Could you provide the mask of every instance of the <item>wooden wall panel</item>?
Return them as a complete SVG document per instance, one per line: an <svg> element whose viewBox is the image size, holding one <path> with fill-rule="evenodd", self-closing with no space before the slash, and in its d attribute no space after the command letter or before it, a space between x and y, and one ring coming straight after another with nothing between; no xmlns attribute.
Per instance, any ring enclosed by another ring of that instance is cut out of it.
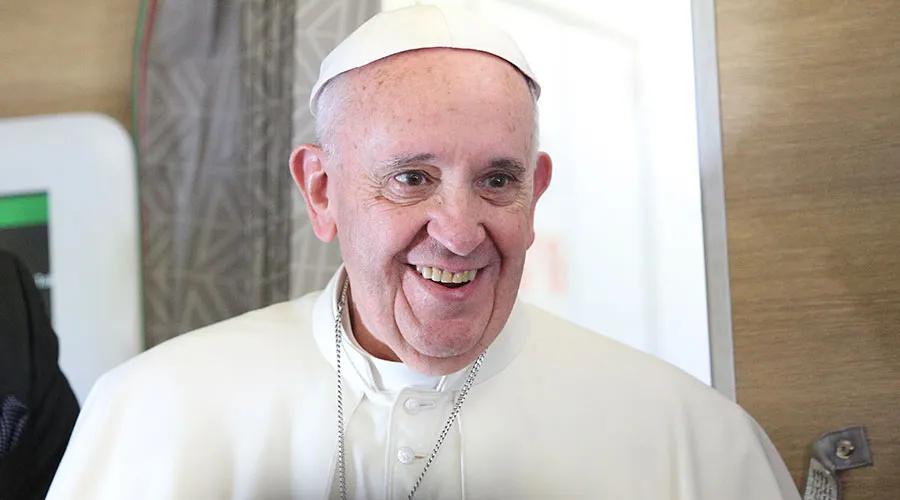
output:
<svg viewBox="0 0 900 500"><path fill-rule="evenodd" d="M130 127L132 48L140 0L0 0L0 116L4 117L77 111L97 111L113 117Z"/></svg>
<svg viewBox="0 0 900 500"><path fill-rule="evenodd" d="M818 1L748 0L717 0L717 27L736 371L738 401L766 427L800 485L805 475L809 445L821 433L852 424L868 425L876 466L846 473L845 500L879 500L900 497L900 344L900 4L895 0Z"/></svg>

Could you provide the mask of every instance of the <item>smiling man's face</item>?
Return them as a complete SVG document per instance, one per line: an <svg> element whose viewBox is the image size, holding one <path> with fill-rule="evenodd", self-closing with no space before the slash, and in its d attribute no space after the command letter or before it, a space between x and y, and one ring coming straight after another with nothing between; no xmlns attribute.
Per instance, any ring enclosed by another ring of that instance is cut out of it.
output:
<svg viewBox="0 0 900 500"><path fill-rule="evenodd" d="M552 167L548 155L535 153L534 102L525 78L504 60L481 52L447 49L424 49L397 55L343 75L339 91L344 93L331 136L334 154L331 158L316 146L301 146L292 158L292 170L305 196L317 235L326 240L337 234L350 283L351 319L355 336L362 347L377 357L402 361L418 372L433 374L454 373L474 360L498 335L510 315L520 283L526 251L532 242L534 205L549 183Z"/></svg>

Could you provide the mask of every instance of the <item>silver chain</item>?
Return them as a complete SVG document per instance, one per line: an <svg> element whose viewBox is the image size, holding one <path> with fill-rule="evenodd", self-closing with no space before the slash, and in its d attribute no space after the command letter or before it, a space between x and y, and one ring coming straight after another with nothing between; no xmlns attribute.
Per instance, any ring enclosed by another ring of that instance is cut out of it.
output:
<svg viewBox="0 0 900 500"><path fill-rule="evenodd" d="M337 382L337 405L338 469L340 496L341 500L347 500L346 483L344 419L343 414L341 363L342 330L341 325L344 308L347 302L348 286L349 281L345 279L335 318L336 366ZM412 500L416 492L437 455L443 443L454 424L470 389L484 360L486 353L485 349L473 363L446 422L437 439L436 443L421 472L408 495L406 500Z"/></svg>
<svg viewBox="0 0 900 500"><path fill-rule="evenodd" d="M335 320L336 363L337 389L337 424L338 446L338 467L340 495L341 500L347 500L346 487L346 477L344 451L345 445L342 392L341 356L342 334L341 324L344 306L347 302L348 285L348 281L345 280L338 305Z"/></svg>

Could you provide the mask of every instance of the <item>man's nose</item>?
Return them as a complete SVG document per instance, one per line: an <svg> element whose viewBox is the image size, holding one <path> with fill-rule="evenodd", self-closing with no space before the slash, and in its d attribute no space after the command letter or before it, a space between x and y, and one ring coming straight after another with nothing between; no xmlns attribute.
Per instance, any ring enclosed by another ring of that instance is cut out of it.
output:
<svg viewBox="0 0 900 500"><path fill-rule="evenodd" d="M466 256L472 253L486 238L486 234L479 202L466 194L456 193L451 196L442 196L440 201L435 208L427 227L428 235L455 254L461 256Z"/></svg>

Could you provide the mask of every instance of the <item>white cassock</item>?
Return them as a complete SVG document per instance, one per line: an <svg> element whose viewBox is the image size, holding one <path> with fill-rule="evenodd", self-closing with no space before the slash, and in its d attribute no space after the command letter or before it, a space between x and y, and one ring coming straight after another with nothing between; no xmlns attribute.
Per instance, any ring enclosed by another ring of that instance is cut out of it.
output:
<svg viewBox="0 0 900 500"><path fill-rule="evenodd" d="M458 418L415 496L422 499L776 500L800 498L783 462L762 430L744 411L692 377L663 362L521 302L489 351ZM179 337L150 350L100 378L86 402L48 498L104 500L307 499L338 498L334 314L344 273L341 269L323 292L256 311ZM436 440L469 369L444 377L422 376L401 365L372 358L344 335L342 357L348 498L406 498Z"/></svg>

